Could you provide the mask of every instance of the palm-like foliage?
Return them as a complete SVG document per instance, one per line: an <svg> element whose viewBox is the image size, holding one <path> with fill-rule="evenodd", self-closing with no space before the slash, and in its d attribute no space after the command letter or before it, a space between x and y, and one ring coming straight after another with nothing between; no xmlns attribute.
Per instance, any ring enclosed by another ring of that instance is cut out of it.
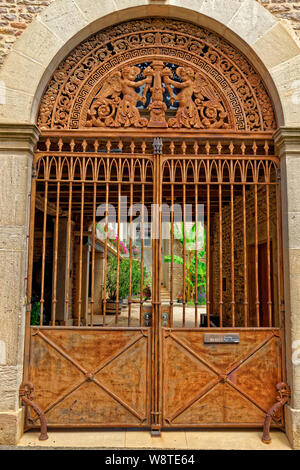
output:
<svg viewBox="0 0 300 470"><path fill-rule="evenodd" d="M173 254L173 262L182 266L185 262L185 269L186 273L185 277L186 283L186 296L188 301L195 301L196 282L197 284L197 290L199 294L201 293L206 295L206 264L203 260L206 253L205 249L206 247L206 230L199 224L194 223L190 230L184 230L184 223L179 224L173 224L173 229L174 237L183 246L185 242L186 252L186 257L185 261L182 257ZM172 262L172 259L171 255L167 255L163 258L165 262ZM197 263L196 260L196 247L197 249ZM196 265L197 267L197 274L196 271Z"/></svg>

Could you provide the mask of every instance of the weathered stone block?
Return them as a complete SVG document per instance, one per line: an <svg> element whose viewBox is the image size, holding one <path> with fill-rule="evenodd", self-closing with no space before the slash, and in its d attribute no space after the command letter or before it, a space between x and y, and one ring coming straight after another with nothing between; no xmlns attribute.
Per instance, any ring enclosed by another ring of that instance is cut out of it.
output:
<svg viewBox="0 0 300 470"><path fill-rule="evenodd" d="M40 21L46 25L52 32L64 41L66 41L78 33L79 30L87 25L87 19L83 15L83 14L73 0L57 0L45 10L39 14ZM91 8L93 3L91 2Z"/></svg>
<svg viewBox="0 0 300 470"><path fill-rule="evenodd" d="M75 0L75 3L81 11L86 19L90 22L94 21L100 18L117 10L117 8L114 1L109 0L95 0L92 2L89 0Z"/></svg>
<svg viewBox="0 0 300 470"><path fill-rule="evenodd" d="M289 249L300 249L300 212L290 212L287 214L288 230L288 234L289 238L288 243Z"/></svg>
<svg viewBox="0 0 300 470"><path fill-rule="evenodd" d="M24 252L14 252L0 251L0 270L1 274L0 291L0 296L1 300L0 307L0 325L1 323L0 339L6 343L7 357L7 365L15 365L22 362L23 354L23 345L25 317L25 274L26 256Z"/></svg>
<svg viewBox="0 0 300 470"><path fill-rule="evenodd" d="M242 4L244 0L233 0L229 2L225 0L204 0L200 9L200 13L208 16L213 18L218 21L224 25L229 25L230 21L238 11Z"/></svg>
<svg viewBox="0 0 300 470"><path fill-rule="evenodd" d="M37 61L22 55L15 51L11 51L6 61L6 66L1 71L0 78L5 84L7 88L9 88L22 91L29 94L34 94L44 71L44 67ZM23 78L26 77L26 80Z"/></svg>
<svg viewBox="0 0 300 470"><path fill-rule="evenodd" d="M19 406L19 401L18 392L22 379L22 368L15 366L0 366L0 412L7 411L16 411Z"/></svg>
<svg viewBox="0 0 300 470"><path fill-rule="evenodd" d="M285 27L281 24L277 23L260 38L252 46L263 62L265 66L271 68L296 56L299 54L299 48L298 46Z"/></svg>
<svg viewBox="0 0 300 470"><path fill-rule="evenodd" d="M228 27L235 32L245 40L248 44L252 44L265 34L270 28L276 24L276 19L266 10L262 9L260 5L256 3L251 0L246 0L241 6L237 12L229 22Z"/></svg>
<svg viewBox="0 0 300 470"><path fill-rule="evenodd" d="M291 408L290 406L286 406L285 408L286 424L286 431L291 444L295 450L300 450L300 410Z"/></svg>
<svg viewBox="0 0 300 470"><path fill-rule="evenodd" d="M0 444L5 445L16 445L21 437L23 433L24 412L22 407L16 412L0 412Z"/></svg>
<svg viewBox="0 0 300 470"><path fill-rule="evenodd" d="M33 102L33 95L28 94L24 93L19 90L9 89L3 82L4 88L4 103L0 105L0 123L18 123L20 122L25 123L29 123L31 120L31 109Z"/></svg>
<svg viewBox="0 0 300 470"><path fill-rule="evenodd" d="M1 154L0 157L0 166L1 170L0 175L0 184L1 188L0 197L0 226L24 226L27 222L28 196L30 189L29 180L29 176L31 173L31 157L24 155L16 156L10 154L6 155Z"/></svg>
<svg viewBox="0 0 300 470"><path fill-rule="evenodd" d="M0 232L0 251L4 250L13 251L22 251L26 250L27 246L26 239L27 241L27 234L23 227L1 227Z"/></svg>
<svg viewBox="0 0 300 470"><path fill-rule="evenodd" d="M286 188L287 201L286 208L289 212L300 212L300 195L299 191L300 171L300 152L299 156L293 155L295 156L287 156L284 160L285 174L285 178L287 183Z"/></svg>
<svg viewBox="0 0 300 470"><path fill-rule="evenodd" d="M53 33L43 24L38 20L31 24L24 32L22 36L22 41L17 41L15 45L14 50L20 52L25 55L38 61L38 62L47 66L49 63L49 58L54 57L55 55L63 45L63 41L59 37Z"/></svg>
<svg viewBox="0 0 300 470"><path fill-rule="evenodd" d="M293 58L277 66L270 69L270 73L276 85L283 107L285 126L299 126L300 104L300 55L298 55Z"/></svg>

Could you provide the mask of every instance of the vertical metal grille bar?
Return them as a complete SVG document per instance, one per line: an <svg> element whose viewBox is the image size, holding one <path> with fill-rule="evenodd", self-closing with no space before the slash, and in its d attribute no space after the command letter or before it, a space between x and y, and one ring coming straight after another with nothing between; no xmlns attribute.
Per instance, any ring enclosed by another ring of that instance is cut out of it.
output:
<svg viewBox="0 0 300 470"><path fill-rule="evenodd" d="M206 292L207 318L207 327L210 328L211 301L211 280L210 276L211 262L211 248L210 243L211 245L210 230L210 185L208 182L206 186L207 192L207 228L206 230L207 234L206 241L207 271L207 288Z"/></svg>
<svg viewBox="0 0 300 470"><path fill-rule="evenodd" d="M196 179L195 188L195 327L199 326L198 325L198 183ZM195 172L196 176L198 174L197 169L198 171L197 160L195 163Z"/></svg>
<svg viewBox="0 0 300 470"><path fill-rule="evenodd" d="M183 301L182 322L182 326L185 327L186 323L186 186L185 182L183 183L183 230L182 228L183 236ZM185 174L186 174L185 161L183 163L183 174L184 180L185 181Z"/></svg>
<svg viewBox="0 0 300 470"><path fill-rule="evenodd" d="M118 186L118 209L117 214L118 212L117 219L117 283L116 304L116 313L115 322L116 326L118 325L119 317L120 294L120 220L121 198L121 184L119 181ZM118 182L120 177L121 172L120 170L118 176ZM120 163L121 165L121 161L120 159Z"/></svg>
<svg viewBox="0 0 300 470"><path fill-rule="evenodd" d="M231 189L231 293L232 315L232 327L235 327L235 263L234 246L235 242L234 219L234 188L233 184L230 185ZM232 164L232 160L231 162L231 176L233 171Z"/></svg>
<svg viewBox="0 0 300 470"><path fill-rule="evenodd" d="M78 300L78 326L82 325L81 324L82 308L82 279L83 257L83 240L84 218L84 211L85 189L85 185L83 182L81 185L81 203L80 224L80 244L79 265L79 279ZM86 162L83 162L83 167L85 163Z"/></svg>
<svg viewBox="0 0 300 470"><path fill-rule="evenodd" d="M247 239L247 223L246 200L246 175L245 162L243 159L242 164L242 174L243 186L242 184L243 190L243 257L244 279L244 324L246 328L248 325L248 274Z"/></svg>
<svg viewBox="0 0 300 470"><path fill-rule="evenodd" d="M133 185L134 181L133 164L133 159L132 157L131 161L130 192L130 230L129 251L129 287L128 308L128 326L132 325L131 324L132 302L132 253L133 255L132 244L133 233L132 226L132 218L133 196Z"/></svg>
<svg viewBox="0 0 300 470"><path fill-rule="evenodd" d="M58 246L59 226L59 222L60 200L60 181L58 181L57 186L57 195L56 208L55 229L54 252L54 256L53 279L53 285L52 308L52 325L55 326L56 319L57 297L57 280L58 258Z"/></svg>
<svg viewBox="0 0 300 470"><path fill-rule="evenodd" d="M271 252L270 229L270 189L269 185L270 179L270 174L268 170L268 175L266 183L266 204L267 234L267 273L268 295L268 323L270 328L272 325L272 290L271 281L272 283L271 274Z"/></svg>
<svg viewBox="0 0 300 470"><path fill-rule="evenodd" d="M110 189L108 180L109 176L109 160L107 157L106 162L106 181L107 181L105 186L106 188L105 205L105 243L104 266L104 282L103 305L103 324L105 327L106 323L106 319L107 299L106 301L107 293L107 280L108 258L108 235L109 213L108 215L109 207L108 209L109 201L109 195Z"/></svg>
<svg viewBox="0 0 300 470"><path fill-rule="evenodd" d="M140 269L141 269L140 300L140 326L142 326L142 317L144 298L143 288L144 284L144 246L145 226L144 222L145 216L145 212L144 208L145 200L145 188L144 184L145 178L145 161L143 158L142 162L141 187L142 192L141 203L142 204L141 211L141 219L142 217L141 224L141 264Z"/></svg>
<svg viewBox="0 0 300 470"><path fill-rule="evenodd" d="M171 327L173 327L174 317L174 258L174 221L174 181L173 177L174 173L174 162L172 159L171 166L171 173L170 177L171 181L171 245L170 249L171 253L171 262L170 285L170 323Z"/></svg>
<svg viewBox="0 0 300 470"><path fill-rule="evenodd" d="M69 316L70 291L70 275L71 253L71 241L72 219L72 204L73 188L72 181L70 181L69 186L69 194L68 211L67 234L67 252L66 275L66 286L65 309L65 324L67 324ZM71 168L73 162L71 157ZM70 176L71 179L71 173Z"/></svg>
<svg viewBox="0 0 300 470"><path fill-rule="evenodd" d="M91 326L94 326L94 319L95 297L95 249L96 227L96 213L97 207L96 209L97 201L97 186L95 182L93 184L93 211L92 234L92 252L91 275L91 288L90 311L90 322ZM93 164L96 165L96 162Z"/></svg>
<svg viewBox="0 0 300 470"><path fill-rule="evenodd" d="M254 175L255 179L254 190L254 208L255 230L255 288L256 322L256 326L259 327L260 325L260 312L259 289L259 271L258 248L258 190L257 179L258 177L257 162L255 162L255 170Z"/></svg>
<svg viewBox="0 0 300 470"><path fill-rule="evenodd" d="M40 324L42 327L43 323L43 316L45 300L44 296L45 292L45 267L46 249L47 227L47 220L48 198L48 179L45 183L44 206L43 230L42 255L42 263L41 284L41 288L40 311ZM48 160L48 156L47 159L47 168L49 163Z"/></svg>
<svg viewBox="0 0 300 470"><path fill-rule="evenodd" d="M223 241L222 208L222 185L223 184L219 183L219 309L220 327L224 326L223 325ZM219 160L219 178L221 178L221 163Z"/></svg>

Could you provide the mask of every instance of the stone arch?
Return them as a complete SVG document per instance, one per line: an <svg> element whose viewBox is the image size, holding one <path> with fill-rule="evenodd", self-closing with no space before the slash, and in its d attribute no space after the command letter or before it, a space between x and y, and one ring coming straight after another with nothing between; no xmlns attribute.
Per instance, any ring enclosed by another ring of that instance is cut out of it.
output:
<svg viewBox="0 0 300 470"><path fill-rule="evenodd" d="M279 125L295 126L299 113L297 91L297 74L300 64L300 48L283 25L259 4L254 0L233 0L229 3L225 0L217 0L213 2L205 0L188 0L184 2L177 0L162 1L146 0L104 0L92 2L85 0L56 0L45 10L36 19L20 37L6 61L1 72L0 77L6 89L6 104L1 106L0 121L5 122L34 123L36 119L40 98L51 75L63 58L81 41L97 31L118 22L148 16L160 16L177 18L188 20L217 32L246 54L263 78L275 105Z"/></svg>
<svg viewBox="0 0 300 470"><path fill-rule="evenodd" d="M51 77L41 101L37 122L41 130L80 129L93 127L184 128L242 131L275 131L276 121L272 101L260 76L244 55L219 35L189 22L159 17L148 17L143 19L123 22L100 31L81 43L62 61ZM123 88L132 94L132 103L124 99ZM134 81L137 87L128 89L127 83ZM152 91L155 82L155 99Z"/></svg>

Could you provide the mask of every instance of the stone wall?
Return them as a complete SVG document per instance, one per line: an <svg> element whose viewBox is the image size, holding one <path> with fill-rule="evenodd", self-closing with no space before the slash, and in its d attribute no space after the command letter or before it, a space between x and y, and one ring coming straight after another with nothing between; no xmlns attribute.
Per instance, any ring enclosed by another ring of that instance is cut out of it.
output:
<svg viewBox="0 0 300 470"><path fill-rule="evenodd" d="M0 0L0 66L3 62L5 57L9 52L17 39L38 14L49 6L55 0ZM256 0L277 17L289 26L295 31L295 35L300 43L300 0Z"/></svg>
<svg viewBox="0 0 300 470"><path fill-rule="evenodd" d="M294 29L297 34L298 38L300 38L300 0L256 0L271 12L274 16L288 24Z"/></svg>
<svg viewBox="0 0 300 470"><path fill-rule="evenodd" d="M29 23L31 23L36 16L40 12L52 3L55 0L0 0L0 64L2 64L5 57L9 52L17 38L20 36Z"/></svg>

